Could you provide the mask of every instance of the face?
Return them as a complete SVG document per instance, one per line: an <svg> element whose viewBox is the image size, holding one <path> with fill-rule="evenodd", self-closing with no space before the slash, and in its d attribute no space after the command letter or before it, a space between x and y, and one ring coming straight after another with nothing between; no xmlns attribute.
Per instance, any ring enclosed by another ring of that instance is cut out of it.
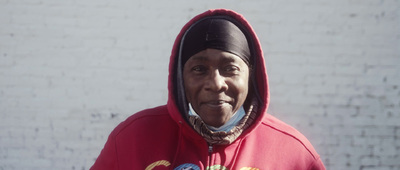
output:
<svg viewBox="0 0 400 170"><path fill-rule="evenodd" d="M234 54L219 50L213 49L206 49L192 56L184 65L183 75L186 98L196 112L202 119L207 124L215 127L219 127L225 124L232 116L244 103L247 97L248 92L249 72L249 68L243 60Z"/></svg>

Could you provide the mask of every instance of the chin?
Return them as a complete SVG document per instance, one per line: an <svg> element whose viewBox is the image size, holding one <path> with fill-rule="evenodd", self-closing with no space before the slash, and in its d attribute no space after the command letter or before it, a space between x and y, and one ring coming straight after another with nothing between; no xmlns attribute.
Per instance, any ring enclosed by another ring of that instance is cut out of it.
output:
<svg viewBox="0 0 400 170"><path fill-rule="evenodd" d="M214 127L219 127L223 125L230 119L231 115L229 117L225 114L221 115L217 115L219 116L214 115L214 117L210 117L212 118L207 120L205 119L202 120L208 125L210 125ZM226 119L223 119L224 118Z"/></svg>

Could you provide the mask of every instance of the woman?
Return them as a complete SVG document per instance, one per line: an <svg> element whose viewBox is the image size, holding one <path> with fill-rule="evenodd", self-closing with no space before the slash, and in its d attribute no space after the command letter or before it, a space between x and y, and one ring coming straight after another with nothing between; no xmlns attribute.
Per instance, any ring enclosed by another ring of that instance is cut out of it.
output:
<svg viewBox="0 0 400 170"><path fill-rule="evenodd" d="M266 113L269 102L269 97L267 75L262 50L256 34L248 23L241 15L229 10L218 9L207 11L195 17L186 24L178 35L173 48L170 60L168 88L169 97L166 105L142 111L133 115L116 127L111 134L100 155L91 169L202 169L296 169L326 169L315 150L306 138L296 130L270 115Z"/></svg>

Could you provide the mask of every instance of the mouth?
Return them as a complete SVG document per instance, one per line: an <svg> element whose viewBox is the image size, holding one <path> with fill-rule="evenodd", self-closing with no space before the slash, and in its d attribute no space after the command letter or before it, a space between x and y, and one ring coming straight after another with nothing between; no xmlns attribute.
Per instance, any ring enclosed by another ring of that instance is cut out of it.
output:
<svg viewBox="0 0 400 170"><path fill-rule="evenodd" d="M219 108L229 104L231 103L225 100L211 100L203 103L209 107L214 108Z"/></svg>

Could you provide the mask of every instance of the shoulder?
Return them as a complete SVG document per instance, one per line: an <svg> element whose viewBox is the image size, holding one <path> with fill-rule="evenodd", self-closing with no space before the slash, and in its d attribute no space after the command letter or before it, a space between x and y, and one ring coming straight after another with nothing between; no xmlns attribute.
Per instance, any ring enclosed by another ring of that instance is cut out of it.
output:
<svg viewBox="0 0 400 170"><path fill-rule="evenodd" d="M319 156L312 145L306 137L296 129L282 121L273 116L269 114L267 114L267 115L263 121L262 120L261 126L262 126L267 129L270 133L274 134L274 138L279 141L280 144L285 144L292 145L289 147L297 146L297 149L304 150L304 151L309 153L314 159L319 159Z"/></svg>
<svg viewBox="0 0 400 170"><path fill-rule="evenodd" d="M136 113L127 118L126 120L122 122L113 130L112 134L113 136L117 136L121 133L128 131L128 132L132 132L132 130L137 131L137 129L151 129L160 125L170 124L174 122L173 121L169 115L167 107L165 105L143 110Z"/></svg>

